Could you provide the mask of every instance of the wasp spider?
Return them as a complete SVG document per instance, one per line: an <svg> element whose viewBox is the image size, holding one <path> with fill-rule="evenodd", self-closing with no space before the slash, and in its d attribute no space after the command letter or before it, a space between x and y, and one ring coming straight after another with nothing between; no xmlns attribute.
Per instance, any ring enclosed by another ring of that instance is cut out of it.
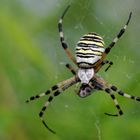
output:
<svg viewBox="0 0 140 140"><path fill-rule="evenodd" d="M122 36L126 29L128 25L131 18L132 13L130 13L129 17L125 25L119 32L112 42L105 48L104 47L104 43L103 38L99 35L93 32L86 34L82 37L81 37L76 46L76 57L75 59L68 48L68 46L64 39L64 35L62 29L62 23L64 16L69 8L71 6L68 6L65 10L60 19L58 23L58 26L61 44L67 55L78 68L78 70L74 70L71 65L67 64L66 65L67 68L72 72L73 76L73 77L70 78L59 83L58 83L45 92L29 98L26 102L30 102L31 101L47 95L51 95L48 98L48 99L42 108L39 114L39 118L40 117L42 122L48 130L52 132L52 133L56 133L51 129L50 129L43 119L44 113L50 103L55 98L53 97L57 96L74 84L79 83L81 84L79 91L76 93L81 97L86 97L90 95L93 91L98 90L102 90L109 94L114 102L115 105L118 113L114 114L105 113L106 115L113 116L118 116L123 114L122 110L119 105L114 93L116 93L122 96L138 101L140 101L140 97L138 97L132 96L122 91L115 86L111 84L110 84L96 74L104 64L109 64L109 65L106 70L106 72L113 63L111 61L105 60L105 59L107 55L121 36Z"/></svg>

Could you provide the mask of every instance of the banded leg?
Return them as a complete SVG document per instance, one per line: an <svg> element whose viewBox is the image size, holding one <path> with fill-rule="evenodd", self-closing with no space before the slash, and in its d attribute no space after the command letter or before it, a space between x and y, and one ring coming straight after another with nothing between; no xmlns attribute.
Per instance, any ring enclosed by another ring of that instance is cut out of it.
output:
<svg viewBox="0 0 140 140"><path fill-rule="evenodd" d="M44 96L48 95L52 92L57 90L63 86L66 84L64 83L66 83L72 79L72 78L65 80L51 87L50 89L43 93L35 95L36 96L31 96L30 98L26 100L26 103L30 103L29 102L40 98ZM74 77L73 76L73 78L74 78Z"/></svg>
<svg viewBox="0 0 140 140"><path fill-rule="evenodd" d="M117 100L112 92L112 91L109 84L102 78L97 75L94 75L94 79L93 77L92 82L94 89L101 90L102 90L109 94L113 100L116 107L118 111L118 114L113 114L105 113L106 115L113 116L118 116L123 114L123 113L119 105Z"/></svg>
<svg viewBox="0 0 140 140"><path fill-rule="evenodd" d="M36 96L31 96L30 98L26 100L26 103L30 103L28 102L38 99L42 97L50 94L51 92L56 90L60 87L62 87L58 84L55 85L50 88L50 89L43 93L35 95Z"/></svg>
<svg viewBox="0 0 140 140"><path fill-rule="evenodd" d="M55 92L54 93L54 94L48 98L48 100L44 105L39 114L39 116L42 121L42 122L49 131L55 134L55 131L54 131L50 128L48 126L45 122L43 118L44 113L47 108L49 104L53 99L54 97L59 95L62 91L58 90Z"/></svg>
<svg viewBox="0 0 140 140"><path fill-rule="evenodd" d="M105 69L105 73L113 64L113 62L111 61L105 60L103 61L102 61L101 65L104 66L102 65L109 64L109 66Z"/></svg>
<svg viewBox="0 0 140 140"><path fill-rule="evenodd" d="M119 89L117 89L117 87L112 85L111 87L110 85L110 89L111 89L116 92L120 95L125 97L131 99L138 101L140 101L140 97L136 96L128 95L130 94L125 93Z"/></svg>
<svg viewBox="0 0 140 140"><path fill-rule="evenodd" d="M118 36L114 38L114 39L108 46L105 50L105 52L103 54L101 59L98 63L96 67L96 72L98 72L98 70L103 66L101 65L100 65L105 58L106 56L114 46L124 33L130 21L132 14L132 12L130 12L129 17L126 23L122 29L121 29L117 35Z"/></svg>
<svg viewBox="0 0 140 140"><path fill-rule="evenodd" d="M51 132L55 134L55 132L50 128L48 126L45 122L43 118L44 113L50 103L50 101L51 103L55 96L56 97L57 96L65 90L71 86L77 83L78 82L76 78L74 77L70 78L69 80L65 81L65 83L62 87L57 90L49 97L47 101L44 105L39 114L39 116L42 122L47 129Z"/></svg>
<svg viewBox="0 0 140 140"><path fill-rule="evenodd" d="M113 116L118 116L123 114L123 113L119 105L117 100L112 92L112 91L109 86L107 82L102 78L96 75L94 75L93 79L89 82L93 85L91 87L93 88L91 89L102 90L109 94L110 96L113 100L116 107L118 111L118 113L117 114L113 114L105 113L106 115Z"/></svg>
<svg viewBox="0 0 140 140"><path fill-rule="evenodd" d="M115 95L111 92L111 89L107 88L106 87L105 92L106 92L110 95L113 100L116 107L118 111L118 114L114 114L104 113L107 115L112 116L116 116L123 115L123 113L120 107L116 98L115 99Z"/></svg>
<svg viewBox="0 0 140 140"><path fill-rule="evenodd" d="M105 50L105 54L107 55L110 51L112 48L113 46L114 48L114 46L118 40L124 33L130 21L132 14L132 12L130 12L129 17L125 25L120 31L117 35L116 39L115 37L114 39Z"/></svg>
<svg viewBox="0 0 140 140"><path fill-rule="evenodd" d="M44 96L48 95L52 92L60 88L63 84L61 84L65 81L61 82L53 86L48 90L44 93L38 94L34 96L31 96L28 100L27 98L26 103L30 103L29 102L40 98Z"/></svg>
<svg viewBox="0 0 140 140"><path fill-rule="evenodd" d="M62 26L63 19L70 6L69 4L68 6L63 13L60 19L59 18L58 27L60 38L60 40L61 44L67 55L72 61L73 63L77 65L76 61L72 54L71 53L71 52L68 48L68 46L64 39L64 35L63 31Z"/></svg>

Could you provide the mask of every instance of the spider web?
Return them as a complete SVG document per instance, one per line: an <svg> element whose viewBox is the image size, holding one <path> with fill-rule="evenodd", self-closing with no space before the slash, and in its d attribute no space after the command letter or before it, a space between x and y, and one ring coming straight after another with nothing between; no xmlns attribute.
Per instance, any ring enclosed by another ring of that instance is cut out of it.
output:
<svg viewBox="0 0 140 140"><path fill-rule="evenodd" d="M72 1L64 1L67 3L76 4L76 7L80 7L80 9L75 8L77 12L74 16L73 22L71 22L71 18L65 18L65 33L66 39L70 45L75 43L78 41L79 37L88 31L94 31L100 34L104 37L106 44L109 44L118 32L119 30L124 24L131 9L135 9L136 14L134 14L133 20L130 24L125 34L119 42L115 46L107 58L113 61L114 64L107 73L104 72L104 68L98 73L108 81L115 84L120 88L127 91L132 94L138 92L139 78L139 54L137 50L140 50L135 46L140 46L140 43L136 40L136 36L139 34L137 30L140 29L139 22L135 19L138 19L138 12L140 12L138 8L139 4L134 3L130 0L112 2L111 0L105 6L102 1L95 1L89 0L81 1L77 3L71 0ZM98 108L94 112L90 111L92 117L90 120L94 119L93 126L97 131L93 133L96 135L96 139L100 140L103 139L103 134L105 130L102 127L103 123L102 118L107 116L100 116L98 112L104 113L106 110L106 108L110 108L107 110L115 111L115 108L113 104L111 104L111 99L107 96L109 99L107 99L104 93L102 93L102 97L100 96L96 96L95 99L100 100L99 105L96 101L96 106L101 105L102 100L106 107ZM45 17L47 13L49 15L50 10L52 13L51 7L57 3L57 7L62 7L58 0L51 1L45 1L41 2L37 0L33 1L21 0L25 5L29 9L36 15L36 14L40 16ZM127 110L125 109L135 105L130 101L125 102L120 99L121 97L117 98L120 102L121 106L123 106L125 114L129 114L131 115L140 113L137 107L135 107L136 110L125 111ZM72 103L62 102L60 99L60 106L63 104L67 111L72 110ZM59 55L61 55L60 62L57 66L58 67L64 66L66 62L65 60L66 58L64 53ZM46 113L50 113L60 111L56 109L61 108L62 107L56 106L52 107L53 105L48 109L53 111ZM62 72L63 72L60 67L61 72L54 76L56 82L59 76L60 78ZM70 17L73 12L70 10L68 14ZM129 105L124 107L123 103L131 104ZM54 50L49 49L51 54L53 54ZM74 92L74 90L70 90L66 92ZM90 125L91 121L89 121L86 125ZM93 99L95 95L91 95L92 100ZM45 5L48 5L49 2L49 6L47 6L47 12ZM72 23L71 26L69 27L68 23ZM71 45L70 48L72 49L75 48ZM80 110L76 112L80 115ZM110 119L111 123L115 122ZM64 95L64 94L60 97L63 98ZM127 8L125 5L127 2ZM93 101L92 105L95 105ZM104 119L105 122L108 119ZM118 12L118 7L120 8ZM81 10L83 12L81 15ZM88 98L90 102L92 101ZM92 108L94 111L94 106ZM52 115L51 119L54 117ZM34 6L31 5L34 3ZM73 6L71 9L74 9ZM58 58L57 62L60 59ZM125 100L124 98L121 99ZM56 53L59 54L59 52ZM74 34L75 31L75 36ZM135 68L135 73L134 71ZM135 86L135 91L134 89Z"/></svg>

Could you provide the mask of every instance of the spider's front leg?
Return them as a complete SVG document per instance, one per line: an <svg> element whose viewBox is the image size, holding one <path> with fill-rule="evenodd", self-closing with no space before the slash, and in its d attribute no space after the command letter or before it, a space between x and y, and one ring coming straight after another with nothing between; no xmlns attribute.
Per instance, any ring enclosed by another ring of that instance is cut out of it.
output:
<svg viewBox="0 0 140 140"><path fill-rule="evenodd" d="M63 13L60 19L59 18L58 27L60 39L61 44L68 57L70 58L70 61L71 59L73 63L77 65L77 63L71 52L68 47L67 43L65 42L63 30L62 25L63 19L70 6L69 4Z"/></svg>
<svg viewBox="0 0 140 140"><path fill-rule="evenodd" d="M125 31L130 21L132 14L132 12L130 12L128 19L126 23L122 29L121 29L117 35L113 40L108 46L105 50L105 52L103 54L101 59L99 60L101 61L98 61L95 67L95 72L97 73L100 69L102 66L102 64L101 64L111 50L120 38L121 38Z"/></svg>
<svg viewBox="0 0 140 140"><path fill-rule="evenodd" d="M107 55L114 46L119 39L120 37L121 39L121 37L124 33L130 21L132 14L132 12L130 12L128 19L124 27L122 28L114 39L105 50L104 57Z"/></svg>

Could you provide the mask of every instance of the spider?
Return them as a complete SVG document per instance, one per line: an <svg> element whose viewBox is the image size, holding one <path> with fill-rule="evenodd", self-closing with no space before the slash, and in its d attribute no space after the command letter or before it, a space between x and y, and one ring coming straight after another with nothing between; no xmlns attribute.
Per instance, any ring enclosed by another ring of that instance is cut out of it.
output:
<svg viewBox="0 0 140 140"><path fill-rule="evenodd" d="M59 95L64 91L77 83L80 83L80 87L77 93L78 96L83 98L89 96L92 92L100 90L104 91L110 95L110 96L114 102L117 112L116 114L105 113L106 115L113 116L118 116L123 115L123 111L119 105L117 100L113 91L118 94L127 98L134 99L132 100L140 101L140 97L132 96L126 93L119 89L115 86L107 82L101 77L96 74L104 64L109 64L105 71L106 71L110 68L113 63L112 61L106 60L105 59L108 54L110 51L114 46L118 40L124 33L129 23L131 18L132 12L130 12L129 17L125 25L124 26L110 44L105 48L104 47L104 42L102 37L96 33L93 32L86 34L82 37L81 37L76 46L76 58L74 57L69 49L67 44L64 39L64 36L62 28L62 22L64 17L70 6L69 4L66 9L64 11L58 23L58 28L60 37L60 41L63 48L67 55L70 59L78 68L76 71L70 64L66 64L66 67L72 72L73 76L73 77L58 83L51 87L50 89L43 93L31 97L27 100L26 101L27 103L33 100L38 99L41 97L51 94L48 98L48 99L42 108L39 114L40 119L47 129L53 133L56 133L52 129L48 127L43 118L45 110L46 110L49 104L53 101L54 97Z"/></svg>

